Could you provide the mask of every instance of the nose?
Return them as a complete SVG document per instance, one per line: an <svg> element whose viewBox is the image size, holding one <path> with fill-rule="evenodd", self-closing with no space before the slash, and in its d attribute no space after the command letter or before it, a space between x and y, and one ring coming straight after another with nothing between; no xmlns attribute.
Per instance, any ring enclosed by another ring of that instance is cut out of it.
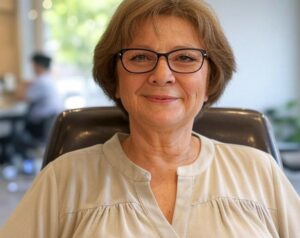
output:
<svg viewBox="0 0 300 238"><path fill-rule="evenodd" d="M175 82L175 78L172 71L170 69L168 65L167 60L165 57L160 57L157 64L155 69L152 71L150 76L149 77L149 81L150 83L155 85L162 86L172 84Z"/></svg>

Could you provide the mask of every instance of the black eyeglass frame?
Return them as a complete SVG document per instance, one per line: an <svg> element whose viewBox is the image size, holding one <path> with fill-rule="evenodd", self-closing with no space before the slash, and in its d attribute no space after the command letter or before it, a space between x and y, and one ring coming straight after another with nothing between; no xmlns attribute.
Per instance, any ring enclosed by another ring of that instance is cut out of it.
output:
<svg viewBox="0 0 300 238"><path fill-rule="evenodd" d="M152 71L156 68L159 61L160 57L164 56L165 57L169 68L172 72L184 74L189 74L194 73L200 70L202 67L204 63L205 57L207 60L208 56L208 52L206 50L197 48L184 48L176 49L166 53L159 53L155 51L147 49L141 48L123 48L125 49L121 49L117 54L117 55L120 59L123 67L127 72L137 74L141 74L148 73ZM168 56L173 53L182 50L194 50L198 51L202 54L203 58L203 59L198 69L191 72L180 72L172 69L169 62ZM131 50L142 50L146 51L151 52L157 55L157 59L155 64L151 70L148 70L144 72L134 72L127 69L124 64L123 59L123 55L126 51L130 51Z"/></svg>

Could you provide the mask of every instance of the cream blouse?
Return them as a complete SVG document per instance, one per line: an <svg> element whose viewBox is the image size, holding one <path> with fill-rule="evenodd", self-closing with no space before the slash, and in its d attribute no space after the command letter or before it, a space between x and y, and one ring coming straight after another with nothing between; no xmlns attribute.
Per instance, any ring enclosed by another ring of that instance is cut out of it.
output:
<svg viewBox="0 0 300 238"><path fill-rule="evenodd" d="M65 154L50 164L42 171L9 220L0 232L0 238L58 238L96 238L100 237L109 238L120 237L129 238L133 237L190 238L208 237L227 238L265 238L288 237L293 238L300 237L300 201L298 196L270 155L255 149L243 146L221 143L196 134L202 142L202 148L198 158L193 164L177 168L178 179L176 203L172 224L167 221L157 204L150 186L151 174L133 163L128 159L123 151L120 142L128 135L122 134L117 134L103 145L97 145Z"/></svg>

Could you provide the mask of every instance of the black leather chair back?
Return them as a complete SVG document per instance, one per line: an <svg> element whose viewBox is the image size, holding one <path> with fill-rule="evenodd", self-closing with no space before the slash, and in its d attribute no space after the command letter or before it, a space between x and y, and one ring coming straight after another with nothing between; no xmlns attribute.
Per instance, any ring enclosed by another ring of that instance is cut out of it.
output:
<svg viewBox="0 0 300 238"><path fill-rule="evenodd" d="M128 120L121 110L115 107L96 107L92 108L87 108L68 110L60 114L55 123L45 154L42 168L59 156L67 152L104 142L117 132L125 132L129 133ZM256 111L243 109L225 108L210 108L195 120L193 130L207 137L224 142L251 146L267 152L271 154L280 166L282 166L280 157L270 125L266 117L262 114Z"/></svg>

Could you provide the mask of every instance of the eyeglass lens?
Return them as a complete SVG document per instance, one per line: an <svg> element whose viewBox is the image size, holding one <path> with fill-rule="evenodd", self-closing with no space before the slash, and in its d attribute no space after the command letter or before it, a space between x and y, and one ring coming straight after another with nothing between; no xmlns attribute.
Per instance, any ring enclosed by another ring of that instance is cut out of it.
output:
<svg viewBox="0 0 300 238"><path fill-rule="evenodd" d="M143 73L151 71L155 68L158 62L160 56L165 55L167 59L170 69L175 72L184 73L190 73L198 71L201 67L203 63L204 59L203 53L197 49L182 49L173 51L169 53L163 54L159 54L155 52L147 50L141 49L128 49L122 53L122 63L125 69L130 72L137 73Z"/></svg>

